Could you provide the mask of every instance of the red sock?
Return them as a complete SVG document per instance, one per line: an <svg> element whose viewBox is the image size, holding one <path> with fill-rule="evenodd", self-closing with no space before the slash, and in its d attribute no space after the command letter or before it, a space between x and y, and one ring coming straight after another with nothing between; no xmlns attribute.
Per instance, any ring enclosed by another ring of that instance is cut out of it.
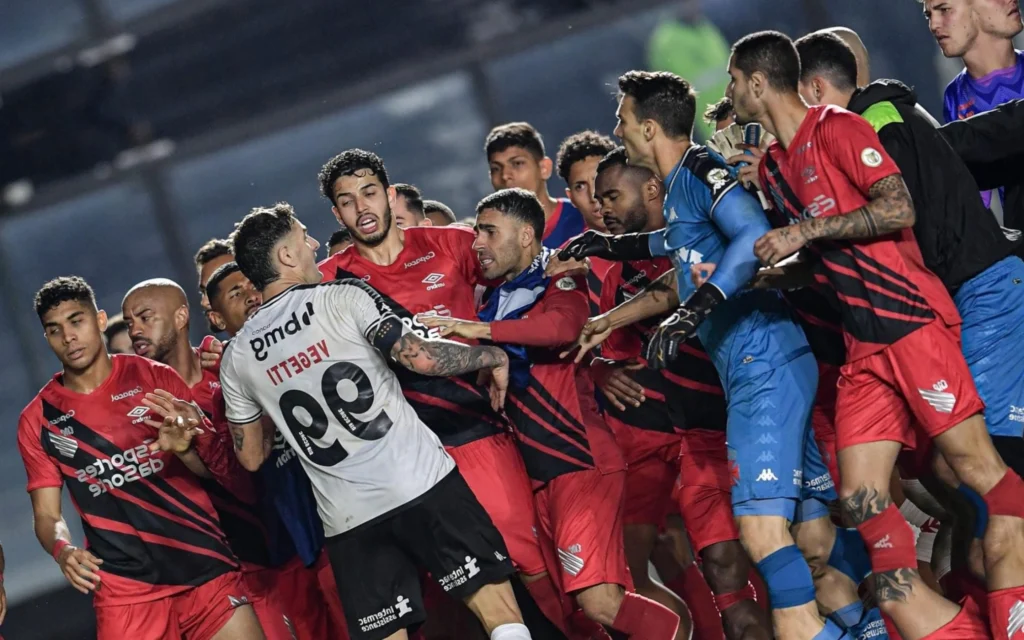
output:
<svg viewBox="0 0 1024 640"><path fill-rule="evenodd" d="M734 592L714 595L714 601L717 608L720 612L724 612L731 607L743 601L747 600L756 601L753 586L749 583L741 589Z"/></svg>
<svg viewBox="0 0 1024 640"><path fill-rule="evenodd" d="M1008 469L1002 479L982 497L988 507L989 516L1010 516L1024 519L1024 501L1020 500L1024 492L1024 482L1018 474Z"/></svg>
<svg viewBox="0 0 1024 640"><path fill-rule="evenodd" d="M860 524L857 528L861 535L867 548L871 560L872 570L876 574L903 568L917 568L917 563L915 541L913 532L895 505L891 503L882 513Z"/></svg>
<svg viewBox="0 0 1024 640"><path fill-rule="evenodd" d="M761 607L767 612L770 608L770 604L768 596L768 590L762 578L755 568L751 568L749 583L754 588L754 598Z"/></svg>
<svg viewBox="0 0 1024 640"><path fill-rule="evenodd" d="M550 575L546 575L542 578L524 583L531 596L545 616L563 632L567 633L567 619L571 611L571 604L567 597L563 599L563 594L555 585Z"/></svg>
<svg viewBox="0 0 1024 640"><path fill-rule="evenodd" d="M618 612L611 626L612 628L638 640L674 640L680 621L679 616L669 609L658 603L634 593L626 592Z"/></svg>
<svg viewBox="0 0 1024 640"><path fill-rule="evenodd" d="M664 585L683 600L689 609L694 626L694 638L714 640L722 638L724 634L719 610L715 605L714 596L696 562L689 565L674 579Z"/></svg>

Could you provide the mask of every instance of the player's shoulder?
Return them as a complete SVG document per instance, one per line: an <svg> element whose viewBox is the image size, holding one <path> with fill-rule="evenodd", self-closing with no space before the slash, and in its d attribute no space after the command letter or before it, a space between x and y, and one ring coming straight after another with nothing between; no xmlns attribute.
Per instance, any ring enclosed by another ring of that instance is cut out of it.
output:
<svg viewBox="0 0 1024 640"><path fill-rule="evenodd" d="M157 362L151 359L131 354L117 354L112 356L115 366L115 373L119 378L131 381L148 382L159 388L160 384L167 381L182 382L181 378L177 371L168 365Z"/></svg>
<svg viewBox="0 0 1024 640"><path fill-rule="evenodd" d="M736 183L734 175L729 166L721 156L705 146L699 145L692 145L685 154L682 161L683 169L695 180L706 187L716 199Z"/></svg>
<svg viewBox="0 0 1024 640"><path fill-rule="evenodd" d="M859 126L866 122L860 115L836 105L820 105L810 107L808 117L810 117L818 132L829 130L836 127Z"/></svg>
<svg viewBox="0 0 1024 640"><path fill-rule="evenodd" d="M405 246L421 257L428 255L432 250L453 259L463 259L468 253L465 249L474 242L475 232L467 227L449 225L441 227L429 226L410 227L405 229Z"/></svg>
<svg viewBox="0 0 1024 640"><path fill-rule="evenodd" d="M586 295L588 291L587 278L587 269L573 269L553 276L549 282L545 293L556 292L568 292L579 291Z"/></svg>

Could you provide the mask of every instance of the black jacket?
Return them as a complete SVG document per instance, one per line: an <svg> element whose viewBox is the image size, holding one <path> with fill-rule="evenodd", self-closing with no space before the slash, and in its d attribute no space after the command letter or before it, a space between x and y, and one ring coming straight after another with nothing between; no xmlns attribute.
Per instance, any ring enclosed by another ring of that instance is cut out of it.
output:
<svg viewBox="0 0 1024 640"><path fill-rule="evenodd" d="M849 102L848 109L863 116L875 128L884 147L900 169L914 203L916 218L914 229L926 266L938 275L952 294L963 284L1000 260L1014 253L1019 243L1008 239L993 215L984 205L979 195L979 188L968 168L922 109L918 108L915 92L898 81L881 80L857 90Z"/></svg>
<svg viewBox="0 0 1024 640"><path fill-rule="evenodd" d="M984 190L1004 187L1004 226L1014 230L1024 229L1024 100L1012 100L990 111L982 113L967 119L950 122L940 128L945 138L967 164L980 188Z"/></svg>

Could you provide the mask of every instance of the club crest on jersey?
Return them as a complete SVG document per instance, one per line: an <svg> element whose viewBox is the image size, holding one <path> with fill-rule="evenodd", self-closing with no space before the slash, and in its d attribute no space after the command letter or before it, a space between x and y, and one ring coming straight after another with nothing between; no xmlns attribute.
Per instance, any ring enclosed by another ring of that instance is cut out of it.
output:
<svg viewBox="0 0 1024 640"><path fill-rule="evenodd" d="M566 276L556 281L556 287L561 290L566 291L570 291L575 290L577 286L574 280L570 277Z"/></svg>
<svg viewBox="0 0 1024 640"><path fill-rule="evenodd" d="M860 157L863 164L872 168L878 168L882 163L883 159L880 153L875 148L868 147L863 150Z"/></svg>
<svg viewBox="0 0 1024 640"><path fill-rule="evenodd" d="M723 168L716 168L709 171L706 177L711 186L712 193L716 194L727 185L730 176L727 170Z"/></svg>
<svg viewBox="0 0 1024 640"><path fill-rule="evenodd" d="M265 327L255 331L256 337L250 339L249 343L258 361L264 361L268 356L268 349L289 337L298 333L311 324L311 319L315 314L313 303L308 300L305 304L305 311L299 316L294 310L290 317L282 324L269 329Z"/></svg>

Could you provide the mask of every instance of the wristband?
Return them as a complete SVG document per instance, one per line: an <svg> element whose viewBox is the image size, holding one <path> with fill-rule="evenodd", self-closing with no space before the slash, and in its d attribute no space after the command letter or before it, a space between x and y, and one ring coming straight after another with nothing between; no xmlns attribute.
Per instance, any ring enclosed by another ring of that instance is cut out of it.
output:
<svg viewBox="0 0 1024 640"><path fill-rule="evenodd" d="M709 282L705 282L701 287L696 290L691 296L682 306L688 310L698 314L702 317L708 315L713 308L721 302L725 300L725 297L719 288Z"/></svg>
<svg viewBox="0 0 1024 640"><path fill-rule="evenodd" d="M59 539L54 546L53 555L54 560L59 563L59 559L61 554L65 547L74 546L71 543L63 539Z"/></svg>

